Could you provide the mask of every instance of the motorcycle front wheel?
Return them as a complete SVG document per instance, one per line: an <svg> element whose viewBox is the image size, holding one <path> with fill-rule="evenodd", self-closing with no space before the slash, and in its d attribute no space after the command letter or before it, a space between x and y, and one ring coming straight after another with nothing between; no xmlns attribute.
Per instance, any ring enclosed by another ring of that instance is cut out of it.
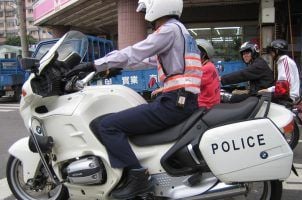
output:
<svg viewBox="0 0 302 200"><path fill-rule="evenodd" d="M7 163L6 173L9 186L12 192L17 199L22 200L61 200L67 200L69 197L67 188L63 184L58 185L54 185L50 180L46 174L46 171L42 165L39 171L39 174L36 179L37 180L32 180L30 184L24 182L23 175L23 169L22 162L18 159L13 156L10 156Z"/></svg>

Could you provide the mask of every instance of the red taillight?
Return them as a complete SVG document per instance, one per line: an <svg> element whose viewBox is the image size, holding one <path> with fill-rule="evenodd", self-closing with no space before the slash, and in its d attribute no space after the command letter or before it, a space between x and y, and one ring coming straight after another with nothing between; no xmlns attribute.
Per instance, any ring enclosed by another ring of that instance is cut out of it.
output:
<svg viewBox="0 0 302 200"><path fill-rule="evenodd" d="M276 80L275 89L274 96L277 98L289 98L289 82L286 80L278 80L277 82Z"/></svg>
<svg viewBox="0 0 302 200"><path fill-rule="evenodd" d="M23 88L22 90L22 95L24 98L27 94L25 90Z"/></svg>
<svg viewBox="0 0 302 200"><path fill-rule="evenodd" d="M284 127L283 126L283 130L285 134L289 134L293 133L294 129L294 120L291 121L291 122Z"/></svg>

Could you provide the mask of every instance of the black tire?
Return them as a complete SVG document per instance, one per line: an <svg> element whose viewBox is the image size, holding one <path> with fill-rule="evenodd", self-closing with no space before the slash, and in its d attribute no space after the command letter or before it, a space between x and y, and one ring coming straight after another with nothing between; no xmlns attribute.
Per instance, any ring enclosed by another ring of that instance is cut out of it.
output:
<svg viewBox="0 0 302 200"><path fill-rule="evenodd" d="M270 200L281 200L283 188L282 183L281 181L270 181L272 194Z"/></svg>
<svg viewBox="0 0 302 200"><path fill-rule="evenodd" d="M69 199L69 196L67 188L63 185L57 185L53 190L49 192L45 191L45 195L43 192L33 190L28 187L28 191L25 187L27 187L22 179L21 181L20 178L20 174L23 172L18 170L23 170L21 161L13 156L10 156L7 163L6 173L7 179L8 184L11 190L15 197L19 200L51 200L65 200Z"/></svg>

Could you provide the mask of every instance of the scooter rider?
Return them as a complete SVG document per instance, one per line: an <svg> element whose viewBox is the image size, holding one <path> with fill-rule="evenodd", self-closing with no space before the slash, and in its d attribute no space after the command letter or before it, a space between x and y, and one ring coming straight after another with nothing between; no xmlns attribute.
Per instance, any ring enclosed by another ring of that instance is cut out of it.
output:
<svg viewBox="0 0 302 200"><path fill-rule="evenodd" d="M299 100L300 96L299 89L300 91L300 82L298 69L296 63L287 55L286 54L288 50L288 44L285 40L279 39L272 41L270 45L267 48L268 54L269 52L272 57L275 63L276 61L277 67L278 76L277 80L287 80L289 84L289 92L290 98L293 102L297 102ZM275 86L273 86L266 89L259 91L262 92L274 92L275 90Z"/></svg>
<svg viewBox="0 0 302 200"><path fill-rule="evenodd" d="M202 65L201 89L202 92L198 95L198 103L199 107L205 107L209 109L213 106L220 103L220 88L219 75L217 70L215 66L211 61L210 59L213 57L214 53L214 49L211 43L204 39L198 39L197 42L198 47L201 53L200 54Z"/></svg>
<svg viewBox="0 0 302 200"><path fill-rule="evenodd" d="M159 96L151 103L145 104L106 116L99 121L97 129L99 138L106 148L109 156L110 163L113 168L124 168L125 176L123 184L113 190L111 194L114 199L125 199L132 198L138 195L146 193L152 190L153 184L147 171L139 162L130 145L127 136L142 134L150 134L177 124L189 117L198 107L197 102L197 94L200 93L201 73L201 65L199 51L195 41L181 22L178 21L183 9L183 0L139 0L138 5L137 12L145 12L145 19L153 24L156 31L142 41L118 51L114 51L102 58L95 61L95 67L97 71L104 71L111 68L116 68L132 66L140 62L145 59L157 54L158 58L158 76L163 85L163 93Z"/></svg>
<svg viewBox="0 0 302 200"><path fill-rule="evenodd" d="M245 64L247 64L247 67L239 71L228 74L221 77L221 85L227 85L232 84L249 81L249 86L250 86L248 94L232 95L230 102L239 102L243 100L252 95L256 95L259 90L267 88L274 84L274 80L273 71L269 67L265 60L259 56L259 50L258 45L250 42L246 42L240 46L240 51L241 57Z"/></svg>

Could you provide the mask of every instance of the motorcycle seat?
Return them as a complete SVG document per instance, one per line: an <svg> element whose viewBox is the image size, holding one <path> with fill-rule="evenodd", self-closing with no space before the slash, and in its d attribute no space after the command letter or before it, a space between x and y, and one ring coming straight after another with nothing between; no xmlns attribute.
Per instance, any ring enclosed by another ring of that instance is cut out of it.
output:
<svg viewBox="0 0 302 200"><path fill-rule="evenodd" d="M225 103L216 105L204 115L202 119L208 126L208 127L212 127L242 120L248 119L256 107L259 101L260 100L256 97L250 97L245 100L241 102L237 103Z"/></svg>
<svg viewBox="0 0 302 200"><path fill-rule="evenodd" d="M259 101L258 97L250 97L245 100L241 102L237 103L227 104L219 104L215 106L206 113L204 108L197 111L186 120L179 124L170 128L162 130L160 132L142 135L136 135L129 138L132 143L138 146L146 146L163 144L175 141L186 133L198 119L202 119L202 120L208 127L212 127L232 122L248 119L249 117L256 107Z"/></svg>
<svg viewBox="0 0 302 200"><path fill-rule="evenodd" d="M149 134L141 135L130 136L129 139L132 143L138 146L146 146L163 144L175 141L186 133L198 119L201 119L201 117L205 112L205 108L200 108L200 109L196 111L187 119L181 123L177 125L161 131L154 133Z"/></svg>

